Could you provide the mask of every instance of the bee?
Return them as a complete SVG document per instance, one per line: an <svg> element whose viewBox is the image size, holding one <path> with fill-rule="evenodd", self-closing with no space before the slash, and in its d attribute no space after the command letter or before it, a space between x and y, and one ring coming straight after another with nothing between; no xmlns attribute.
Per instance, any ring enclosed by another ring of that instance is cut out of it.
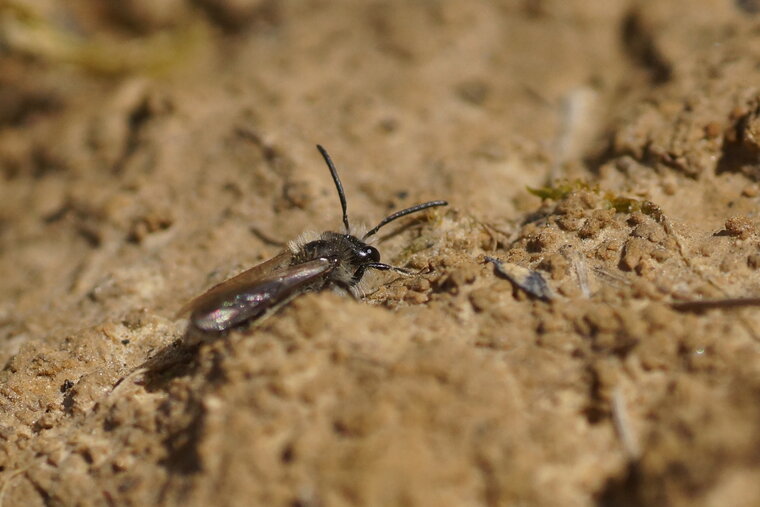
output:
<svg viewBox="0 0 760 507"><path fill-rule="evenodd" d="M329 288L348 293L357 298L361 295L358 285L368 270L391 271L406 275L412 274L409 270L380 262L380 252L367 241L387 224L404 216L430 208L448 205L446 201L439 200L427 202L392 213L368 231L360 235L353 233L348 219L346 197L336 169L327 151L322 146L316 145L328 167L337 190L342 210L343 232L326 231L320 234L305 234L288 244L288 248L273 258L249 269L213 287L188 303L178 313L178 317L189 312L191 325L203 332L219 333L240 325L257 321L273 313L301 294L321 291Z"/></svg>

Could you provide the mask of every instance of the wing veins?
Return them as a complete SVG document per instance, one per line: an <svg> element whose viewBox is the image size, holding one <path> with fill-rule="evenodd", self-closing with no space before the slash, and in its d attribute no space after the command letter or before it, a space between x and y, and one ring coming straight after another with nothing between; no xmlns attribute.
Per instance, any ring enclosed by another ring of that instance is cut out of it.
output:
<svg viewBox="0 0 760 507"><path fill-rule="evenodd" d="M272 307L287 299L297 295L297 291L333 269L334 263L324 257L292 266L283 266L258 279L245 277L240 278L245 272L211 289L196 300L198 304L191 304L191 320L200 330L221 331L250 319L259 317Z"/></svg>

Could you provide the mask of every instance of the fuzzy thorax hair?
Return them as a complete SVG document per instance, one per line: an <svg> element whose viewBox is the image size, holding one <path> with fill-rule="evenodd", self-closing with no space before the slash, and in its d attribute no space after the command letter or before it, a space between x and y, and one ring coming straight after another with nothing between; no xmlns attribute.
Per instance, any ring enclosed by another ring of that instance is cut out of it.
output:
<svg viewBox="0 0 760 507"><path fill-rule="evenodd" d="M367 260L360 257L357 253L370 245L371 241L365 241L361 239L364 233L353 229L350 235L328 231L320 233L309 231L303 233L294 240L288 243L288 248L292 256L291 264L294 265L310 261L319 258L332 258L337 260L335 267L324 282L312 287L311 290L320 290L330 287L338 292L348 292L356 298L363 296L365 287L364 278L372 270L365 267Z"/></svg>
<svg viewBox="0 0 760 507"><path fill-rule="evenodd" d="M288 249L294 256L301 251L304 245L313 241L324 238L322 237L327 233L320 233L313 230L309 230L302 233L293 240L289 241L287 245ZM362 238L370 228L365 224L361 224L358 226L352 226L349 234L357 238ZM372 236L362 242L370 245L374 244L376 240L376 236Z"/></svg>

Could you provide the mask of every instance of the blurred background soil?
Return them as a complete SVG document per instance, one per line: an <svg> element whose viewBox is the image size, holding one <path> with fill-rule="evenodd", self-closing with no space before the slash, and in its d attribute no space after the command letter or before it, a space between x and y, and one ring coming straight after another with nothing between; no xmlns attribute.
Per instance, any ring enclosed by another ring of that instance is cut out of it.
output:
<svg viewBox="0 0 760 507"><path fill-rule="evenodd" d="M0 504L8 505L760 505L760 309L752 305L704 307L689 302L760 297L760 3L752 0L603 1L515 0L498 1L134 0L117 2L0 0ZM447 199L451 205L400 221L380 235L383 260L424 272L409 279L381 273L368 278L364 302L328 292L303 296L258 326L195 344L186 333L187 320L173 317L182 304L206 288L273 255L304 230L339 229L340 205L315 143L324 144L340 169L353 221L373 224L391 211L429 199ZM496 273L484 255L543 274L556 297L547 302L532 298Z"/></svg>

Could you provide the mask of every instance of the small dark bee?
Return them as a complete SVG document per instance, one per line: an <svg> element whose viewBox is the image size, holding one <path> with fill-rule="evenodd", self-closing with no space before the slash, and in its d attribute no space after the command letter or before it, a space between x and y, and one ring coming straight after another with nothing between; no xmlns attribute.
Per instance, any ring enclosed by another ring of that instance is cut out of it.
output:
<svg viewBox="0 0 760 507"><path fill-rule="evenodd" d="M274 312L300 294L332 288L349 293L356 297L360 297L359 283L368 269L396 272L409 275L407 270L380 262L380 253L376 248L368 244L367 240L378 232L380 228L401 217L436 206L444 206L448 203L440 200L423 203L391 214L363 235L354 235L349 224L345 194L335 166L325 149L318 145L318 149L323 157L332 175L342 207L343 233L327 231L320 234L305 234L288 244L288 249L273 258L213 287L184 306L177 315L189 312L192 325L203 332L221 332L246 322L257 320Z"/></svg>

